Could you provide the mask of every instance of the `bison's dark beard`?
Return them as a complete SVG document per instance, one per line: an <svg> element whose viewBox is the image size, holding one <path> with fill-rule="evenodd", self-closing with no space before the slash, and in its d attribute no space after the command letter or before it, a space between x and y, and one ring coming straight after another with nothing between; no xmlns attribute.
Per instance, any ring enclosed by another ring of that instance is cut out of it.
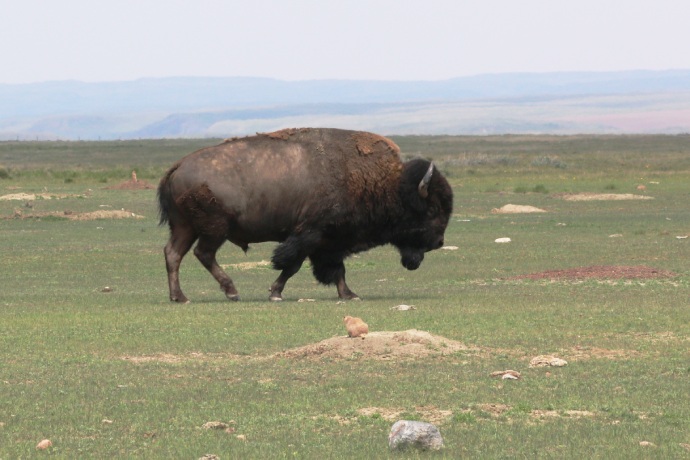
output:
<svg viewBox="0 0 690 460"><path fill-rule="evenodd" d="M405 249L400 249L401 257L401 263L406 269L411 270L416 270L421 264L424 258L424 253L417 250Z"/></svg>

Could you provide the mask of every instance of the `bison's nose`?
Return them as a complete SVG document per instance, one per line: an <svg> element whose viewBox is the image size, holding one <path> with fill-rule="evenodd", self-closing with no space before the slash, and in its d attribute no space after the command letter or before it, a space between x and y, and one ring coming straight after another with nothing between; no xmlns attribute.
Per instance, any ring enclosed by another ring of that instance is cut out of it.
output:
<svg viewBox="0 0 690 460"><path fill-rule="evenodd" d="M440 248L444 246L444 240L442 237L438 242L437 248Z"/></svg>

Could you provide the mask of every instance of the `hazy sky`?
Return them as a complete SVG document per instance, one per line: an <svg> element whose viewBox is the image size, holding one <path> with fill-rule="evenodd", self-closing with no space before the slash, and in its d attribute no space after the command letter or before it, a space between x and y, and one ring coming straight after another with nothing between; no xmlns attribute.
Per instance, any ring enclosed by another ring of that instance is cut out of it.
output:
<svg viewBox="0 0 690 460"><path fill-rule="evenodd" d="M245 0L0 0L0 83L24 83L57 80L108 81L170 76L257 76L288 80L327 79L436 80L487 73L564 71L655 70L690 68L690 2L681 0Z"/></svg>

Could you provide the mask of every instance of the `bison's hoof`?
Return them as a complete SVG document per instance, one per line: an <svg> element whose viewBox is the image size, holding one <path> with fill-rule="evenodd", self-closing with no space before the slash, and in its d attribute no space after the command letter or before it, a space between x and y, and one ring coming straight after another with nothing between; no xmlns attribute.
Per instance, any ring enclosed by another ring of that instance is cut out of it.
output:
<svg viewBox="0 0 690 460"><path fill-rule="evenodd" d="M273 296L273 295L269 297L269 300L272 302L279 302L283 301L283 298L279 296Z"/></svg>
<svg viewBox="0 0 690 460"><path fill-rule="evenodd" d="M239 294L226 294L226 297L231 301L236 302L240 300L240 298Z"/></svg>
<svg viewBox="0 0 690 460"><path fill-rule="evenodd" d="M184 304L189 304L190 302L190 300L183 296L184 297L170 297L170 300L173 302Z"/></svg>

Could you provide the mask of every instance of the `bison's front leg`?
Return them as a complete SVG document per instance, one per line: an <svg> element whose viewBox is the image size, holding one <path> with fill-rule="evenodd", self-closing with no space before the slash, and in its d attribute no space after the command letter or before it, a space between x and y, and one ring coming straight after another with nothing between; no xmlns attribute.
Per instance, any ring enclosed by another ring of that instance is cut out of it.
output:
<svg viewBox="0 0 690 460"><path fill-rule="evenodd" d="M282 292L284 288L286 283L292 276L298 272L302 265L302 261L298 261L300 262L293 265L282 270L279 276L271 286L269 300L274 302L283 300L282 296Z"/></svg>
<svg viewBox="0 0 690 460"><path fill-rule="evenodd" d="M343 261L343 255L339 253L318 252L309 256L312 263L312 270L315 277L319 282L328 285L335 284L336 286L339 298L346 300L360 300L359 296L349 289L345 280L345 267Z"/></svg>
<svg viewBox="0 0 690 460"><path fill-rule="evenodd" d="M292 276L298 272L308 254L318 245L320 238L319 232L306 232L291 235L284 241L277 246L272 257L272 263L274 268L278 270L282 270L280 275L271 286L269 300L274 301L282 301L282 292L286 283Z"/></svg>

